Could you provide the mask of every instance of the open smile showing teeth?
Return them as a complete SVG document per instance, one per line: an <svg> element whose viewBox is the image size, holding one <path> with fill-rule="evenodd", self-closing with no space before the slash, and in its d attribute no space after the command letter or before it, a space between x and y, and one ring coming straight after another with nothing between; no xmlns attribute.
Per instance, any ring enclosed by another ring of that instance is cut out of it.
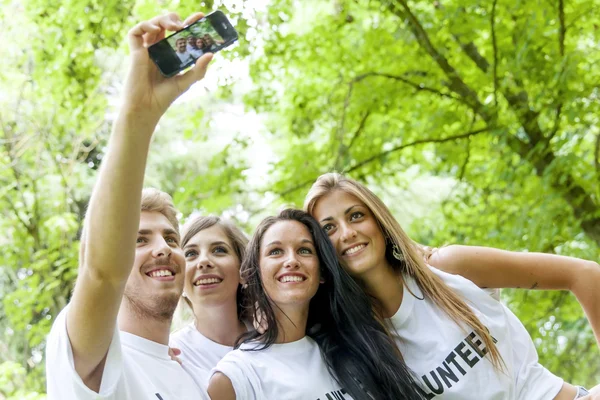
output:
<svg viewBox="0 0 600 400"><path fill-rule="evenodd" d="M159 277L169 277L174 275L175 274L171 271L166 269L158 269L160 270L155 270L148 273L146 274L149 276L154 278Z"/></svg>
<svg viewBox="0 0 600 400"><path fill-rule="evenodd" d="M279 277L279 281L283 283L292 282L301 282L307 279L303 277L295 275L287 275L280 278Z"/></svg>
<svg viewBox="0 0 600 400"><path fill-rule="evenodd" d="M202 278L200 279L199 279L194 282L194 286L208 285L217 284L223 281L219 278Z"/></svg>
<svg viewBox="0 0 600 400"><path fill-rule="evenodd" d="M367 246L364 244L360 244L344 251L342 255L351 255L361 250Z"/></svg>

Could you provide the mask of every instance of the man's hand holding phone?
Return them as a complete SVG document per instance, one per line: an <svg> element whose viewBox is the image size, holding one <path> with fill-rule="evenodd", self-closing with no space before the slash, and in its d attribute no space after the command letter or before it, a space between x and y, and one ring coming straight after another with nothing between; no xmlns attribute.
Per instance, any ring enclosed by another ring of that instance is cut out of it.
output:
<svg viewBox="0 0 600 400"><path fill-rule="evenodd" d="M166 31L178 31L204 17L204 13L194 13L183 22L175 12L165 15L156 17L138 24L128 32L128 39L131 56L131 63L124 90L124 111L135 116L136 121L157 124L160 118L175 99L189 89L191 85L204 77L209 63L213 57L212 53L207 53L198 58L192 68L184 73L168 78L163 76L149 56L148 47L164 39Z"/></svg>

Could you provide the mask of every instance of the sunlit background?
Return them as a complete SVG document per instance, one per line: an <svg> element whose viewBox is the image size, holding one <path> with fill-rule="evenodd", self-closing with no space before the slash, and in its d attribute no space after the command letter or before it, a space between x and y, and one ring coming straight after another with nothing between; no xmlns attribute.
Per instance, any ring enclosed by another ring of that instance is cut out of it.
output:
<svg viewBox="0 0 600 400"><path fill-rule="evenodd" d="M384 199L413 239L433 247L453 243L484 245L513 250L565 254L597 261L600 257L600 67L600 4L594 0L477 1L305 0L206 1L90 0L0 0L0 297L0 399L45 399L44 357L45 337L57 312L67 304L77 271L78 237L93 184L119 104L128 61L124 35L136 22L172 10L184 17L194 11L223 10L241 33L239 43L216 56L205 79L180 98L163 117L153 140L145 183L173 194L182 222L193 213L225 215L251 233L258 220L285 205L301 206L307 190L318 175L335 169L363 182ZM570 382L591 386L600 382L600 355L590 327L574 297L570 293L503 290L502 299L520 318L534 339L543 365Z"/></svg>

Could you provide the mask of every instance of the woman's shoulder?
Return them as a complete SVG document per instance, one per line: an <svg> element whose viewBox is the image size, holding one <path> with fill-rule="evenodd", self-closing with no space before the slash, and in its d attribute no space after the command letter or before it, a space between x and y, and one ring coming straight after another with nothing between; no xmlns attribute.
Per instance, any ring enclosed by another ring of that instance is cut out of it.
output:
<svg viewBox="0 0 600 400"><path fill-rule="evenodd" d="M449 273L438 269L429 265L429 268L441 281L473 307L478 308L484 307L493 309L502 308L502 304L500 303L498 293L492 289L487 289L481 288L471 281L463 276Z"/></svg>

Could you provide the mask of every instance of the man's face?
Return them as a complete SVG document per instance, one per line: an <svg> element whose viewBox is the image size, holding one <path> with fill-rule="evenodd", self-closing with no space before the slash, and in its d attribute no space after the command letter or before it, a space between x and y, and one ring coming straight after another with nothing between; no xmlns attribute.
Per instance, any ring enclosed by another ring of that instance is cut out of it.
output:
<svg viewBox="0 0 600 400"><path fill-rule="evenodd" d="M193 36L189 36L187 40L187 43L191 45L194 45L195 43L195 37Z"/></svg>
<svg viewBox="0 0 600 400"><path fill-rule="evenodd" d="M148 318L164 320L170 320L177 305L183 289L185 266L185 260L182 251L179 246L179 236L165 216L158 212L150 212L142 211L140 219L140 223L136 245L136 249L134 265L127 282L124 295L134 311Z"/></svg>
<svg viewBox="0 0 600 400"><path fill-rule="evenodd" d="M177 51L181 53L185 52L186 48L186 40L184 39L178 39L176 43Z"/></svg>
<svg viewBox="0 0 600 400"><path fill-rule="evenodd" d="M207 34L204 35L204 40L206 44L210 46L211 45L214 43L211 36Z"/></svg>

